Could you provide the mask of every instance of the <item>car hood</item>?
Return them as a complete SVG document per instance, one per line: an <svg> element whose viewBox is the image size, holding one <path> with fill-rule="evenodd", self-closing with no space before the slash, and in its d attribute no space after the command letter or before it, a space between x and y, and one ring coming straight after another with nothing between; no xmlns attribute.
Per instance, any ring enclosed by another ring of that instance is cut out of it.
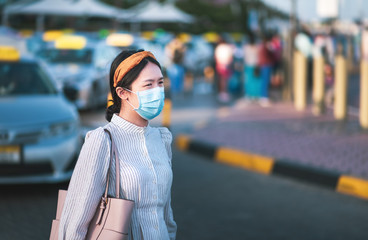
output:
<svg viewBox="0 0 368 240"><path fill-rule="evenodd" d="M0 128L25 127L31 125L37 125L54 123L64 121L74 121L78 120L78 113L73 105L68 102L62 95L35 95L31 96L0 97Z"/></svg>

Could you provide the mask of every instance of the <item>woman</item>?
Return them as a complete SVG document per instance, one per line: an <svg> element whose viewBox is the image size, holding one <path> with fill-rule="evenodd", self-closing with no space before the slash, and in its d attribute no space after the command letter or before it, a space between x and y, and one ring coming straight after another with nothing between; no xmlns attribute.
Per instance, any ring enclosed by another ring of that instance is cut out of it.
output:
<svg viewBox="0 0 368 240"><path fill-rule="evenodd" d="M132 214L130 239L138 240L153 239L161 240L166 239L176 239L176 224L173 218L171 206L171 188L172 180L171 157L171 148L172 136L167 128L155 128L149 126L149 121L158 115L162 111L164 98L163 77L160 65L152 54L146 51L124 51L116 57L111 66L110 73L110 88L114 104L107 109L106 118L110 123L101 128L88 132L68 188L68 193L60 221L59 234L59 239L77 240L85 238L88 227L103 194L106 184L107 171L109 163L111 141L104 131L104 127L110 131L117 147L120 164L120 197L135 201L135 207ZM112 163L110 173L112 177L111 183L115 181L115 167ZM109 191L109 195L115 195L113 186Z"/></svg>

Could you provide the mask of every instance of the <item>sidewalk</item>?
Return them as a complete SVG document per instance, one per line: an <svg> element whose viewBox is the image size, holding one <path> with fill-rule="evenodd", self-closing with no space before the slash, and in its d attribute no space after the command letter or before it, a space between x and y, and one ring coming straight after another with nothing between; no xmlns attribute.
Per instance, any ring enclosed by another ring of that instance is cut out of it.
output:
<svg viewBox="0 0 368 240"><path fill-rule="evenodd" d="M261 107L255 103L248 103L241 100L232 107L220 111L217 118L200 129L195 130L190 136L178 135L176 139L178 147L183 150L194 152L207 156L216 161L252 170L266 174L277 174L302 180L332 188L337 191L355 195L368 199L368 132L361 129L357 117L351 115L345 124L334 120L332 111L328 111L325 115L317 117L313 115L310 109L302 112L297 112L291 103L274 103L268 107Z"/></svg>

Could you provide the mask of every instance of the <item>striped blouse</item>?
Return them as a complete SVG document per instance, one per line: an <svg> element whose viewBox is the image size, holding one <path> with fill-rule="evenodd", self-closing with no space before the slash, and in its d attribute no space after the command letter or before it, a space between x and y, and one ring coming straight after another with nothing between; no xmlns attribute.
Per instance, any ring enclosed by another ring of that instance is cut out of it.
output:
<svg viewBox="0 0 368 240"><path fill-rule="evenodd" d="M171 206L171 187L173 178L171 164L171 148L172 136L167 128L141 127L135 125L114 114L110 123L103 127L110 131L117 147L120 163L120 197L136 201L132 216L130 240L175 240L177 227L173 217ZM76 240L85 238L89 224L104 192L106 184L111 142L107 134L101 127L87 133L85 142L82 148L68 188L68 192L60 221L59 232L59 239ZM111 182L115 183L115 164L112 164L110 170ZM110 187L108 195L115 196L115 187Z"/></svg>

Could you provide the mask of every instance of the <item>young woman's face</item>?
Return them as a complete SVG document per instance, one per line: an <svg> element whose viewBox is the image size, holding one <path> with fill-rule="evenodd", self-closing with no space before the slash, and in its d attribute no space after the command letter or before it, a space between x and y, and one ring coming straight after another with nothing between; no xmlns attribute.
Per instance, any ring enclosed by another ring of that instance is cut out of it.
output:
<svg viewBox="0 0 368 240"><path fill-rule="evenodd" d="M136 80L132 83L131 87L131 91L135 92L139 91L143 91L158 87L163 87L164 85L164 80L163 75L160 68L155 64L150 62L148 62L148 63L141 72ZM138 99L136 94L132 93L129 92L129 102L134 106L138 106L139 104Z"/></svg>

